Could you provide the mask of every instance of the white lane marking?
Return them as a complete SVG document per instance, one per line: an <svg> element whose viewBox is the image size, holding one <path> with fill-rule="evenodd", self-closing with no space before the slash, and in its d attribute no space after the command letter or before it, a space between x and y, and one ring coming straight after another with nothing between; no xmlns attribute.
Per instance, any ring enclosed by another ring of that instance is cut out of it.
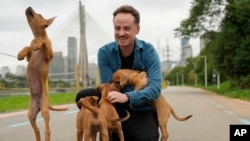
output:
<svg viewBox="0 0 250 141"><path fill-rule="evenodd" d="M28 121L24 122L22 122L10 125L8 127L12 128L17 127L24 126L30 124L30 122ZM44 120L41 118L37 119L36 122L39 122Z"/></svg>
<svg viewBox="0 0 250 141"><path fill-rule="evenodd" d="M78 112L80 110L78 109L76 110L69 111L64 113L66 115L74 114Z"/></svg>
<svg viewBox="0 0 250 141"><path fill-rule="evenodd" d="M250 125L250 119L239 119L241 123L242 122L243 124Z"/></svg>

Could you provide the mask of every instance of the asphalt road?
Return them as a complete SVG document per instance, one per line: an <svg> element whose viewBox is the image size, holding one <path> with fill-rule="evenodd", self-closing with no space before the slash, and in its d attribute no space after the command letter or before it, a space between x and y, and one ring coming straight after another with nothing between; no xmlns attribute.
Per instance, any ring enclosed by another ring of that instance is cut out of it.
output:
<svg viewBox="0 0 250 141"><path fill-rule="evenodd" d="M235 124L250 125L250 102L247 102L235 99L226 98L200 89L188 87L169 87L166 89L162 90L162 92L179 116L185 116L191 114L194 116L187 121L181 122L176 120L171 116L168 123L169 141L229 141L229 124ZM22 111L16 113L0 114L0 141L34 141L35 137L32 129L28 121L27 115L27 111ZM57 112L51 111L51 118L50 122L51 130L51 141L76 141L76 134L75 121L78 110L74 104L70 105L68 111ZM44 123L40 113L37 118L37 122L40 129L42 140L44 140Z"/></svg>

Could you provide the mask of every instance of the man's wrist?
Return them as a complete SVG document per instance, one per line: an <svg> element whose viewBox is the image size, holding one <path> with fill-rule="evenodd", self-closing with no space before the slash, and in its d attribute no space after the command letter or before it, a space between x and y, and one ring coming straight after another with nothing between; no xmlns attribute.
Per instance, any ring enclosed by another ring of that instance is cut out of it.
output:
<svg viewBox="0 0 250 141"><path fill-rule="evenodd" d="M131 102L130 101L130 98L128 94L126 92L125 94L128 99L127 103Z"/></svg>

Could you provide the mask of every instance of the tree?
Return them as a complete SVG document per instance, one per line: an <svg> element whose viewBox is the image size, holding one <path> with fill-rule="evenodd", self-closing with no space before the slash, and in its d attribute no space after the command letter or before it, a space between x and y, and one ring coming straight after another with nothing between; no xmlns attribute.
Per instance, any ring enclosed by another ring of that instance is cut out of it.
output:
<svg viewBox="0 0 250 141"><path fill-rule="evenodd" d="M171 85L179 85L181 81L181 74L183 74L183 71L184 67L180 66L178 66L174 68L171 72L166 75L164 79L170 82Z"/></svg>
<svg viewBox="0 0 250 141"><path fill-rule="evenodd" d="M193 0L191 9L189 17L181 22L180 27L175 28L176 33L175 33L177 37L183 37L181 36L190 37L197 37L207 32L217 30L219 26L224 14L225 0Z"/></svg>
<svg viewBox="0 0 250 141"><path fill-rule="evenodd" d="M250 80L245 78L250 78L250 65L248 65L250 62L250 57L248 54L250 51L250 1L248 0L194 0L192 7L190 11L190 16L186 19L182 21L180 27L175 29L176 35L180 36L197 37L201 35L214 35L212 36L206 36L209 41L206 47L210 48L205 54L211 56L210 62L212 62L215 69L221 73L225 74L229 78L237 81L237 85L239 85L242 87L250 86Z"/></svg>
<svg viewBox="0 0 250 141"><path fill-rule="evenodd" d="M244 0L238 1L228 0L229 4L225 7L227 12L225 17L222 22L221 26L221 30L218 34L214 42L214 48L213 52L218 52L217 56L215 56L216 63L217 67L221 72L225 72L229 77L237 82L241 87L245 87L250 85L250 81L245 81L244 77L249 77L250 73L250 66L248 65L250 62L250 58L249 54L250 50L250 14L249 16L250 8L250 1ZM241 80L244 79L244 83L243 80Z"/></svg>

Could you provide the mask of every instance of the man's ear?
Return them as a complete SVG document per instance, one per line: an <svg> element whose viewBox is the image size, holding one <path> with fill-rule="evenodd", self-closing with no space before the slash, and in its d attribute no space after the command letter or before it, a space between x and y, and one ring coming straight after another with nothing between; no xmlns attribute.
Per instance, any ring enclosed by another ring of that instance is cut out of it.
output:
<svg viewBox="0 0 250 141"><path fill-rule="evenodd" d="M136 27L137 32L135 33L138 34L140 30L140 26L139 23Z"/></svg>

